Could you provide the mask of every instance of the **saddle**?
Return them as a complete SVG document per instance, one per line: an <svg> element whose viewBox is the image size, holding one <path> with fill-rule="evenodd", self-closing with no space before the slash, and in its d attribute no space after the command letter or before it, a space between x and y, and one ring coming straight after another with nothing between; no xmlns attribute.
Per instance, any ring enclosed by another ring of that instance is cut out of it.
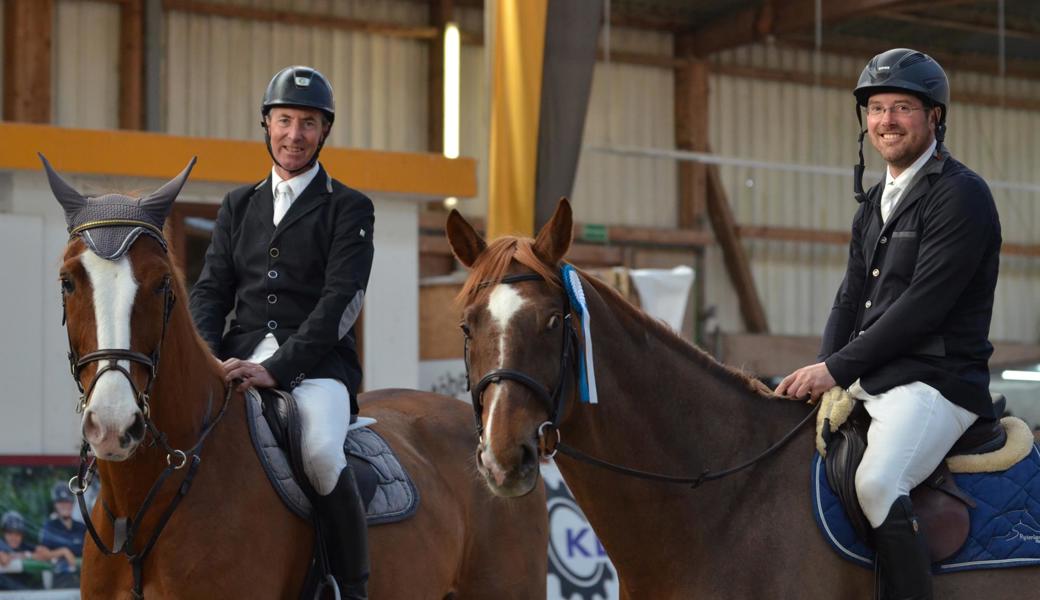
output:
<svg viewBox="0 0 1040 600"><path fill-rule="evenodd" d="M955 554L966 541L970 527L968 508L975 508L976 504L970 496L959 489L946 460L943 460L933 473L921 484L912 490L910 495L914 509L925 535L933 562L939 562ZM826 448L825 466L827 479L842 505L856 533L864 540L870 540L872 530L859 504L855 488L855 474L866 448L866 436L870 418L861 402L855 402L850 414L843 424L832 432L828 423L823 426L822 435ZM980 418L965 432L949 452L947 457L985 454L1002 448L1008 439L999 419L984 419ZM994 395L994 414L1003 414L1007 400L1001 395Z"/></svg>
<svg viewBox="0 0 1040 600"><path fill-rule="evenodd" d="M265 473L287 508L303 519L310 520L312 516L312 500L315 494L304 471L301 447L302 429L295 399L289 393L272 389L258 390L254 389L247 392L246 405L250 436ZM347 462L354 471L369 526L398 522L410 518L417 511L420 500L418 489L389 444L374 430L366 426L375 420L352 415L349 434L344 447Z"/></svg>

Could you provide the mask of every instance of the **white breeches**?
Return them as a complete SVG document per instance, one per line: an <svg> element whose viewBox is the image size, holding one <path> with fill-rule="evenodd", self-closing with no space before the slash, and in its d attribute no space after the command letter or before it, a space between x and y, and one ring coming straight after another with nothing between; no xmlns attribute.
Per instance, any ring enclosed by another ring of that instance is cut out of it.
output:
<svg viewBox="0 0 1040 600"><path fill-rule="evenodd" d="M849 389L850 395L862 401L872 420L867 435L867 446L856 474L856 489L860 505L873 528L879 527L886 518L893 503L927 478L936 468L956 441L977 418L975 414L950 402L938 390L919 381L897 387L878 395L872 395L864 391L857 380Z"/></svg>
<svg viewBox="0 0 1040 600"><path fill-rule="evenodd" d="M311 484L320 496L328 495L335 488L341 472L347 464L343 448L346 439L350 418L349 392L344 384L336 379L318 378L304 380L292 390L301 417L304 469ZM271 334L267 334L247 360L259 363L273 355L278 347L277 341Z"/></svg>

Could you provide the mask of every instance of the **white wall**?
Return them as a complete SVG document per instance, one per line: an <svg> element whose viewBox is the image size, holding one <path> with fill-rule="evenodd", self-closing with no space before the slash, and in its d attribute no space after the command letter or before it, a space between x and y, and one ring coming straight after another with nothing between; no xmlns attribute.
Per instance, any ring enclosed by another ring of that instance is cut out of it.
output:
<svg viewBox="0 0 1040 600"><path fill-rule="evenodd" d="M0 395L0 453L17 454L48 454L71 455L78 451L78 418L74 409L79 394L69 374L66 335L61 325L61 307L58 280L61 253L67 239L64 221L59 208L41 176L26 171L1 174L0 194L9 195L7 204L18 214L0 214L0 269L6 282L4 294L0 294L0 330L4 338L0 346L0 381L4 381L4 393Z"/></svg>

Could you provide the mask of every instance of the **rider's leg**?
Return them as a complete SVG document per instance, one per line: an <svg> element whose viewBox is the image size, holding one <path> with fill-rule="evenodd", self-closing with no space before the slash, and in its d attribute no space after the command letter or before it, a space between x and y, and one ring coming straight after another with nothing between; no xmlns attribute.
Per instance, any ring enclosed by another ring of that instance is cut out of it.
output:
<svg viewBox="0 0 1040 600"><path fill-rule="evenodd" d="M369 574L366 517L354 475L346 460L343 449L350 417L350 407L347 389L341 382L331 379L308 379L293 389L302 422L302 447L305 470L309 480L319 495L315 504L315 509L325 536L333 574L345 599L363 599L367 597L367 581Z"/></svg>
<svg viewBox="0 0 1040 600"><path fill-rule="evenodd" d="M888 597L902 599L931 598L931 569L927 548L918 532L908 493L931 474L955 442L976 418L974 414L949 402L934 388L919 382L900 386L875 396L864 391L856 382L849 391L861 400L872 419L867 438L867 447L856 475L856 487L860 505L874 530L876 551Z"/></svg>

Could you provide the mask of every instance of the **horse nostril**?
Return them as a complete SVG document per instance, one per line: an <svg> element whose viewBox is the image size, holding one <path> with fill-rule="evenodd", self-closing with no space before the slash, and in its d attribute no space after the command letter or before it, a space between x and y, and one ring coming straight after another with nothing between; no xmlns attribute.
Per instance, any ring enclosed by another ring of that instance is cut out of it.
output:
<svg viewBox="0 0 1040 600"><path fill-rule="evenodd" d="M537 463L537 452L532 444L524 443L522 447L521 463L524 467Z"/></svg>
<svg viewBox="0 0 1040 600"><path fill-rule="evenodd" d="M137 412L134 417L134 421L130 427L126 431L124 438L128 443L142 439L144 435L145 425L144 419L141 413Z"/></svg>
<svg viewBox="0 0 1040 600"><path fill-rule="evenodd" d="M94 411L87 411L85 416L82 430L83 438L89 441L100 439L103 433L103 429L98 421Z"/></svg>

